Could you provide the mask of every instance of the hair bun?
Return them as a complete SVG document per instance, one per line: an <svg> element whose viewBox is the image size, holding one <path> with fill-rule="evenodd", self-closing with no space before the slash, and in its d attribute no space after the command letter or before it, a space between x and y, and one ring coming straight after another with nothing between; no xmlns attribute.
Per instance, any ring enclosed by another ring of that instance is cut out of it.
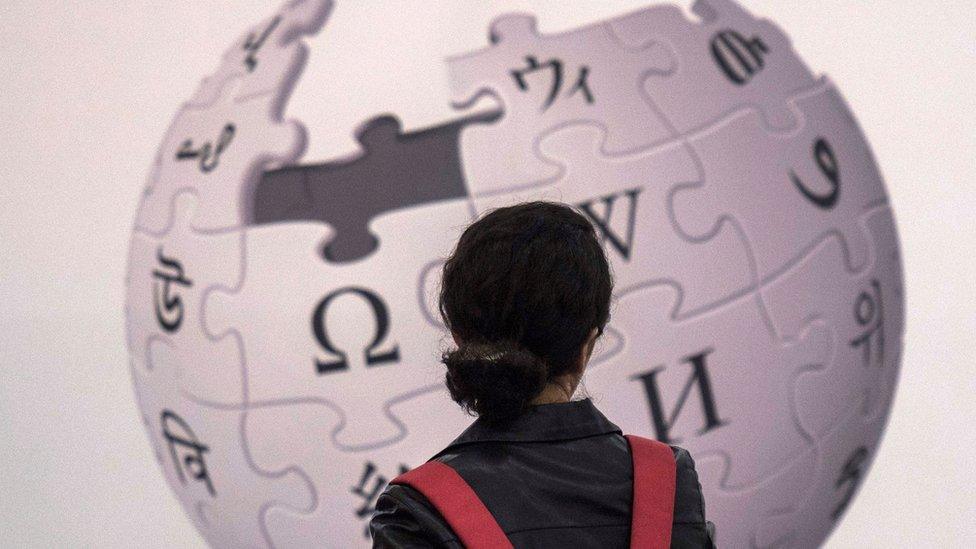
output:
<svg viewBox="0 0 976 549"><path fill-rule="evenodd" d="M469 413L474 413L490 423L501 423L515 418L524 412L533 398L542 392L548 380L548 369L544 360L534 353L512 342L499 342L463 344L458 349L443 353L441 361L447 366L446 383L453 400L459 404Z"/></svg>

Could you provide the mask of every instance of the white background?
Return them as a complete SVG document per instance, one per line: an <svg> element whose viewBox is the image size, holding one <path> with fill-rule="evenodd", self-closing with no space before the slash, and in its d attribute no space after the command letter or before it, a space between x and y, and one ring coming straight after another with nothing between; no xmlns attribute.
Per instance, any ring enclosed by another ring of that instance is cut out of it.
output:
<svg viewBox="0 0 976 549"><path fill-rule="evenodd" d="M124 341L123 280L129 231L148 168L171 117L237 34L278 5L267 0L51 1L4 0L0 5L0 165L3 169L0 185L0 546L202 546L202 542L165 484L141 425L131 389ZM887 181L901 237L906 270L907 328L902 375L888 429L870 475L827 547L976 547L976 488L973 481L976 446L976 189L976 4L970 0L822 0L815 2L743 0L744 6L784 27L812 70L832 76L861 122ZM347 91L376 88L369 100L402 112L408 127L434 115L404 102L397 85L423 84L418 37L440 32L437 46L458 52L483 46L490 14L513 6L537 13L544 32L628 11L644 2L501 2L491 6L419 0L413 3L339 2L334 16L348 30L334 33L336 48L319 60L336 60L333 75L357 63L356 48L402 40L399 54L358 80L336 78L319 96L300 89L291 114L330 116L331 134L313 134L311 156L332 154L353 146L351 127L371 114L365 102L337 105Z"/></svg>

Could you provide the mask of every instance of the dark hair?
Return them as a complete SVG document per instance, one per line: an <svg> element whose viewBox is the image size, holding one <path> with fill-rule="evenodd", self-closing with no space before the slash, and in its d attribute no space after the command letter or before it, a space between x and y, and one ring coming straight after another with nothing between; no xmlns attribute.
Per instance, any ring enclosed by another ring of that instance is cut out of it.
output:
<svg viewBox="0 0 976 549"><path fill-rule="evenodd" d="M572 206L558 202L534 201L493 209L465 229L454 250L444 264L439 299L439 310L446 326L462 340L459 348L442 353L441 360L447 367L446 384L453 399L465 409L491 423L502 423L521 415L550 380L564 374L576 372L584 343L594 327L600 335L609 319L613 281L609 265L592 223Z"/></svg>

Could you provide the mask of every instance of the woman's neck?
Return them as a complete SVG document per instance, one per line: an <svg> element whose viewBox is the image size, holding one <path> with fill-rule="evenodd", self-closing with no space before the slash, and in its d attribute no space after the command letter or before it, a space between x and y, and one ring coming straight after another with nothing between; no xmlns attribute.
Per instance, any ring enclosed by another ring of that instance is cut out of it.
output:
<svg viewBox="0 0 976 549"><path fill-rule="evenodd" d="M545 387L542 392L529 402L534 405L539 404L544 404L570 401L573 391L561 383L556 383L550 382Z"/></svg>

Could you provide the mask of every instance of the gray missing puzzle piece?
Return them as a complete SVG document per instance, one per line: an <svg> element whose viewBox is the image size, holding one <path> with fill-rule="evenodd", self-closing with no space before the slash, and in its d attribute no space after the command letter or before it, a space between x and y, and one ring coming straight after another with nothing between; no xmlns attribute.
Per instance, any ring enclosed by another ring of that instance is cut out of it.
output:
<svg viewBox="0 0 976 549"><path fill-rule="evenodd" d="M366 229L371 219L383 213L412 206L465 197L467 193L459 151L459 136L463 128L471 124L490 123L499 117L499 113L488 113L413 132L402 133L400 121L393 115L382 115L366 121L356 134L364 152L354 158L287 167L266 172L256 186L248 224L259 225L288 221L315 221L327 223L336 229L337 236L322 248L324 260L335 263L351 262L369 255L378 247L378 240Z"/></svg>

